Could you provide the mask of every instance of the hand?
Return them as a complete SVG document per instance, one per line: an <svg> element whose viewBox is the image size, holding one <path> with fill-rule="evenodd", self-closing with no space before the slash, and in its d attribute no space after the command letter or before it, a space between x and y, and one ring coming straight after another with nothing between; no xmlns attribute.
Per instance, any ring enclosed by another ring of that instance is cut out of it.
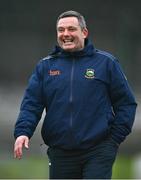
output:
<svg viewBox="0 0 141 180"><path fill-rule="evenodd" d="M22 135L18 137L17 138L14 145L14 157L20 159L21 159L22 155L22 153L23 145L27 150L29 147L29 138L27 136L23 135Z"/></svg>

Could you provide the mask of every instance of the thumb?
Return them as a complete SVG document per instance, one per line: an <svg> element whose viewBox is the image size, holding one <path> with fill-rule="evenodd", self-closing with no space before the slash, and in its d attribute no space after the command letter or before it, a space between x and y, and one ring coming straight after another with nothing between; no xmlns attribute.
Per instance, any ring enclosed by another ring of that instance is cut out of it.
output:
<svg viewBox="0 0 141 180"><path fill-rule="evenodd" d="M26 138L24 144L25 148L27 148L28 150L29 146L29 140L30 139Z"/></svg>

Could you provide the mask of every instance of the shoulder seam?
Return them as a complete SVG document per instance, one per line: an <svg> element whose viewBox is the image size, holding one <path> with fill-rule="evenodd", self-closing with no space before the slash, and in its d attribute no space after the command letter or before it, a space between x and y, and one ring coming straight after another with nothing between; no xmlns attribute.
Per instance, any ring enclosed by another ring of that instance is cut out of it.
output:
<svg viewBox="0 0 141 180"><path fill-rule="evenodd" d="M96 53L100 54L109 58L112 60L113 60L117 59L111 54L105 51L102 51L97 49Z"/></svg>
<svg viewBox="0 0 141 180"><path fill-rule="evenodd" d="M44 60L42 61L47 60L53 58L53 56L49 55L41 59Z"/></svg>

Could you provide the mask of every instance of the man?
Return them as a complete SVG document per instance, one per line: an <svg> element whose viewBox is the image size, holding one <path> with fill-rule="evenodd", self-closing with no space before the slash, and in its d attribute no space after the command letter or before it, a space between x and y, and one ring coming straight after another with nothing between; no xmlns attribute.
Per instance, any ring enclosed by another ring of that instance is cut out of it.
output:
<svg viewBox="0 0 141 180"><path fill-rule="evenodd" d="M42 136L45 143L49 146L48 153L50 164L50 178L53 179L92 179L110 179L112 174L112 167L115 160L119 145L131 131L134 119L136 107L136 103L134 97L117 59L108 53L95 49L92 44L88 39L88 30L83 16L77 12L73 11L68 11L63 13L58 17L57 24L57 40L59 44L52 53L37 64L36 68L31 77L23 99L18 119L15 126L15 130L14 134L16 139L14 149L15 158L22 158L22 151L23 147L28 148L29 144L29 140L32 136L43 112L44 108L47 110L42 129Z"/></svg>

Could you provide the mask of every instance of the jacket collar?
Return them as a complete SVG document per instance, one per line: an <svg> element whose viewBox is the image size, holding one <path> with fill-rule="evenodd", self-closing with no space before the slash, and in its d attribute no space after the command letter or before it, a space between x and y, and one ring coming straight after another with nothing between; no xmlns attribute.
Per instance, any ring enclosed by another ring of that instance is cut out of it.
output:
<svg viewBox="0 0 141 180"><path fill-rule="evenodd" d="M85 41L85 46L82 50L73 52L69 52L64 50L60 47L59 46L55 46L54 50L49 54L52 56L67 57L70 56L68 57L72 56L75 57L88 56L92 56L94 54L95 50L95 49L92 43L87 39Z"/></svg>

